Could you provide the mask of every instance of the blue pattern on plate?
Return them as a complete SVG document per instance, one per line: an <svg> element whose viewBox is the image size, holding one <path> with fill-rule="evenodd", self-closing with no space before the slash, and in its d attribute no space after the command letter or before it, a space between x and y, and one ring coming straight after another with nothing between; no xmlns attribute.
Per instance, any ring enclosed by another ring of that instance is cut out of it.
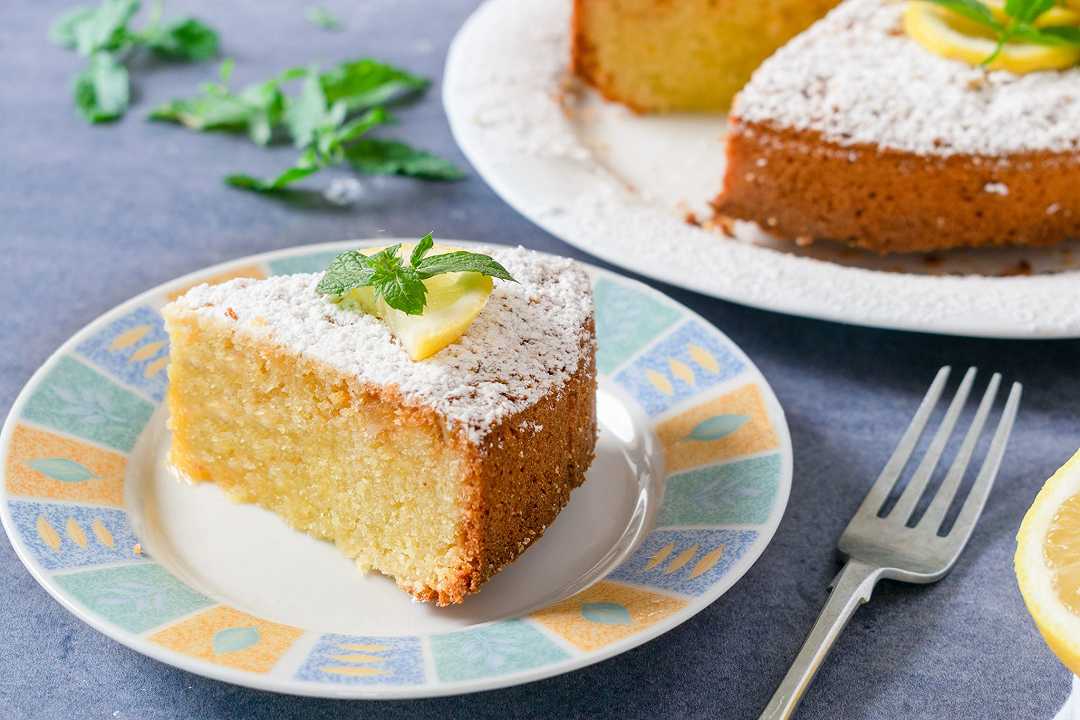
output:
<svg viewBox="0 0 1080 720"><path fill-rule="evenodd" d="M163 399L167 383L167 374L165 369L169 348L162 317L155 311L147 307L141 307L113 321L79 345L77 351L98 366L128 384L145 392L159 402Z"/></svg>
<svg viewBox="0 0 1080 720"><path fill-rule="evenodd" d="M720 580L759 535L755 530L708 529L704 530L656 530L648 536L641 547L609 575L609 579L618 580L695 595L703 593Z"/></svg>
<svg viewBox="0 0 1080 720"><path fill-rule="evenodd" d="M357 685L383 684L404 685L422 684L425 679L424 663L419 639L411 636L398 637L356 636L334 634L327 634L320 637L316 645L296 674L297 679L310 681Z"/></svg>
<svg viewBox="0 0 1080 720"><path fill-rule="evenodd" d="M617 374L616 381L630 392L652 417L662 413L679 403L711 387L734 378L744 370L745 363L732 352L725 340L714 330L695 320L690 320L680 326Z"/></svg>
<svg viewBox="0 0 1080 720"><path fill-rule="evenodd" d="M9 505L12 517L25 543L43 567L53 569L93 565L120 561L145 559L145 555L135 553L134 548L138 540L131 530L126 512L120 510L97 507L40 503L24 501L12 501Z"/></svg>

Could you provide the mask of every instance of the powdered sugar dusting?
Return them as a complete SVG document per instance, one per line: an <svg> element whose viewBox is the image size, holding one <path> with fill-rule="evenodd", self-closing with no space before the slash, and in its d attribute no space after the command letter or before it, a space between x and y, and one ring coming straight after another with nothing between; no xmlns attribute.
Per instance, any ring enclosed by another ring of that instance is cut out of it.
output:
<svg viewBox="0 0 1080 720"><path fill-rule="evenodd" d="M434 408L452 425L462 429L471 442L479 442L497 421L532 405L552 390L564 386L578 366L584 348L590 347L585 325L592 315L591 283L584 269L573 261L517 248L482 248L509 270L519 283L497 281L486 306L460 340L425 361L413 362L383 323L371 316L344 310L314 292L322 273L272 277L264 280L238 279L214 286L200 285L182 296L171 307L230 322L224 311L231 308L243 330L356 376L361 382L397 387L408 402Z"/></svg>
<svg viewBox="0 0 1080 720"><path fill-rule="evenodd" d="M732 114L744 120L820 132L829 140L844 145L870 143L903 151L937 155L967 154L1002 155L1033 151L1080 151L1080 68L1015 75L1000 71L992 72L935 55L908 38L901 27L904 3L887 0L847 0L823 19L775 53L758 70L736 100Z"/></svg>

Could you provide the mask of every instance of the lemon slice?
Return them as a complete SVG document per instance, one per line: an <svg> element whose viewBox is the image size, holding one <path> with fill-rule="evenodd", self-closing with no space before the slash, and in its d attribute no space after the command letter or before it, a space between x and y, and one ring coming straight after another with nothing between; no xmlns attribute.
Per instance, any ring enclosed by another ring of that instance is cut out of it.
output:
<svg viewBox="0 0 1080 720"><path fill-rule="evenodd" d="M1080 674L1080 451L1047 481L1025 516L1017 536L1018 545L1015 557L1015 567L1020 589L1028 609L1049 646L1074 674Z"/></svg>
<svg viewBox="0 0 1080 720"><path fill-rule="evenodd" d="M356 288L348 292L342 300L342 306L357 305L363 311L378 317L386 324L414 361L422 360L437 353L460 338L485 306L493 288L493 279L478 272L443 273L423 281L427 289L427 302L421 315L411 315L391 307L369 287ZM435 245L428 255L437 255L460 249ZM412 251L412 245L402 245L399 256L408 259ZM384 248L372 248L361 251L369 255L378 252Z"/></svg>
<svg viewBox="0 0 1080 720"><path fill-rule="evenodd" d="M905 8L903 20L905 32L923 47L940 56L978 66L994 53L996 42L987 30L975 23L929 3L912 0ZM1045 70L1065 69L1080 63L1080 46L1049 46L1010 42L1006 44L998 55L987 67L994 70L1004 70L1019 74Z"/></svg>
<svg viewBox="0 0 1080 720"><path fill-rule="evenodd" d="M1073 9L1057 5L1048 10L1037 18L1033 25L1037 28L1059 26L1073 26L1080 25L1080 0L1071 0L1074 4ZM996 20L1004 24L1011 19L1004 11L1005 0L985 0Z"/></svg>

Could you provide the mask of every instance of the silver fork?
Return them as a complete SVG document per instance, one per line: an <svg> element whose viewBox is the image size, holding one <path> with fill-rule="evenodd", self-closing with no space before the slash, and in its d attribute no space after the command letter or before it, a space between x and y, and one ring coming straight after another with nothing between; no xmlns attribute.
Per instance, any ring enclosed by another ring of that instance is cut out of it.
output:
<svg viewBox="0 0 1080 720"><path fill-rule="evenodd" d="M1017 412L1023 386L1013 383L983 464L949 532L939 536L942 522L951 506L994 403L1001 381L1001 374L993 374L954 461L922 517L913 527L908 527L912 513L926 489L970 393L977 369L968 369L922 459L895 505L881 518L878 514L910 459L929 418L942 395L951 368L941 367L902 438L879 476L841 536L838 546L848 561L832 583L832 592L796 659L759 720L790 718L815 674L840 633L859 606L868 601L877 582L883 578L912 583L933 583L949 572L967 542L982 511L998 471Z"/></svg>

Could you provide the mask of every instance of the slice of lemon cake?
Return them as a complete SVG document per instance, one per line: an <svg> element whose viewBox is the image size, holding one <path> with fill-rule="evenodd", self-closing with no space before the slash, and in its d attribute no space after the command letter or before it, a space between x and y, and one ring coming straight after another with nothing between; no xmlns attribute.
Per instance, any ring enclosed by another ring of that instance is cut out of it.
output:
<svg viewBox="0 0 1080 720"><path fill-rule="evenodd" d="M194 481L214 481L234 499L271 509L294 528L334 543L361 568L383 572L414 597L444 605L459 602L535 542L567 503L571 490L582 483L593 456L597 432L595 412L595 340L590 279L575 262L514 248L490 249L490 253L518 282L497 282L486 303L459 340L424 360L414 361L384 321L318 294L321 273L238 280L192 289L163 310L171 342L168 391L173 466Z"/></svg>

